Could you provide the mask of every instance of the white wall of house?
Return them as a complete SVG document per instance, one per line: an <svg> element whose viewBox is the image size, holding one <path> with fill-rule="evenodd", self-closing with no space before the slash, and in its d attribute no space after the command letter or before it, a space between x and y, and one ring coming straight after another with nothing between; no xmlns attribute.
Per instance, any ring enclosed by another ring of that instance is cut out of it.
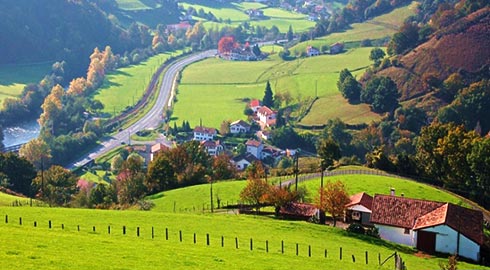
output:
<svg viewBox="0 0 490 270"><path fill-rule="evenodd" d="M230 133L234 134L243 133L247 132L247 129L241 125L237 125L239 124L235 125L231 125L230 128Z"/></svg>
<svg viewBox="0 0 490 270"><path fill-rule="evenodd" d="M379 231L379 234L381 238L389 241L401 244L403 244L411 246L415 246L414 236L415 237L416 236L412 230L410 229L408 230L408 234L405 234L405 230L406 229L397 227L389 226L385 225L375 224L375 227L377 227Z"/></svg>
<svg viewBox="0 0 490 270"><path fill-rule="evenodd" d="M213 140L214 138L214 134L207 133L195 132L194 133L194 140L203 141Z"/></svg>
<svg viewBox="0 0 490 270"><path fill-rule="evenodd" d="M249 145L247 145L247 153L249 153L253 155L258 159L261 160L262 158L262 153L263 147L262 145L258 147L253 146Z"/></svg>
<svg viewBox="0 0 490 270"><path fill-rule="evenodd" d="M238 170L243 170L247 168L250 164L247 160L243 159L236 162L235 161L235 165Z"/></svg>
<svg viewBox="0 0 490 270"><path fill-rule="evenodd" d="M446 225L440 225L438 226L421 229L423 231L436 232L436 242L435 251L443 253L454 254L459 253L460 256L464 257L478 261L480 253L480 246L465 236L459 233L459 252L457 252L457 244L458 232L450 227ZM415 234L415 247L417 238Z"/></svg>

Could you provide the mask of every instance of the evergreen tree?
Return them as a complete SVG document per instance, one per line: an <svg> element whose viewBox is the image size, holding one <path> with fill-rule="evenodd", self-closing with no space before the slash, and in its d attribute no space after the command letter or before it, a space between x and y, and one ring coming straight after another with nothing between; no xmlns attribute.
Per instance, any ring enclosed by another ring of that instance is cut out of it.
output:
<svg viewBox="0 0 490 270"><path fill-rule="evenodd" d="M292 41L294 37L292 26L290 25L287 33L287 37L288 41Z"/></svg>
<svg viewBox="0 0 490 270"><path fill-rule="evenodd" d="M270 108L273 106L274 102L273 97L273 93L271 88L270 83L268 80L266 86L265 90L264 95L262 102L263 105L268 107Z"/></svg>

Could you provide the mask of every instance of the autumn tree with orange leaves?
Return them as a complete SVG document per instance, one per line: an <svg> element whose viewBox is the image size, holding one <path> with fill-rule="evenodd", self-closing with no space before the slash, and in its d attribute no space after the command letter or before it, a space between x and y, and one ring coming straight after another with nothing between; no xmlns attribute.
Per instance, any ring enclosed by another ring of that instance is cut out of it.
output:
<svg viewBox="0 0 490 270"><path fill-rule="evenodd" d="M225 36L220 39L218 43L218 52L221 54L229 53L230 52L235 48L239 45L238 44L233 36Z"/></svg>
<svg viewBox="0 0 490 270"><path fill-rule="evenodd" d="M336 227L336 218L343 215L345 209L345 205L349 203L350 201L345 185L340 181L332 182L328 181L323 189L320 188L317 196L315 199L315 205L322 211L327 212L331 214L333 219L333 226Z"/></svg>

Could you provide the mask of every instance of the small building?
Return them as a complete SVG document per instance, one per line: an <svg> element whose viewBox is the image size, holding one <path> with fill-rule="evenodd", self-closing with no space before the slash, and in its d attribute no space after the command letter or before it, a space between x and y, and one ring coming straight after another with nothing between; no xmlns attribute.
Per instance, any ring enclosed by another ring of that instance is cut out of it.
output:
<svg viewBox="0 0 490 270"><path fill-rule="evenodd" d="M244 170L254 162L259 160L255 157L255 156L249 153L245 153L245 154L234 157L231 161L233 163L237 170L242 171Z"/></svg>
<svg viewBox="0 0 490 270"><path fill-rule="evenodd" d="M224 148L222 144L221 144L219 140L215 141L211 140L207 140L205 141L201 141L201 146L205 148L208 154L212 156L217 156L224 152Z"/></svg>
<svg viewBox="0 0 490 270"><path fill-rule="evenodd" d="M217 134L217 130L213 128L208 128L200 126L199 126L195 128L193 132L193 140L204 141L211 140L215 139L214 138Z"/></svg>
<svg viewBox="0 0 490 270"><path fill-rule="evenodd" d="M272 127L276 125L276 122L277 112L272 110L266 106L261 106L257 111L257 115L259 120L259 124L260 124L262 128L267 127Z"/></svg>
<svg viewBox="0 0 490 270"><path fill-rule="evenodd" d="M230 133L235 134L243 133L247 133L249 132L251 127L250 124L249 124L242 120L238 120L233 122L230 124Z"/></svg>
<svg viewBox="0 0 490 270"><path fill-rule="evenodd" d="M338 42L336 43L335 43L331 45L330 46L330 54L338 54L342 52L343 52L344 48L344 44L339 42Z"/></svg>
<svg viewBox="0 0 490 270"><path fill-rule="evenodd" d="M279 209L279 214L285 218L290 219L299 220L303 220L307 221L313 218L314 216L319 217L319 209L315 206L311 204L303 203L291 202L293 203L289 203Z"/></svg>
<svg viewBox="0 0 490 270"><path fill-rule="evenodd" d="M316 48L312 46L308 46L306 52L309 57L316 56L320 55L320 53L319 49Z"/></svg>
<svg viewBox="0 0 490 270"><path fill-rule="evenodd" d="M250 110L251 108L254 113L257 113L258 109L262 106L260 100L256 99L253 99L249 104Z"/></svg>
<svg viewBox="0 0 490 270"><path fill-rule="evenodd" d="M161 143L157 143L151 146L150 155L150 161L153 161L154 158L159 152L168 150L171 148Z"/></svg>
<svg viewBox="0 0 490 270"><path fill-rule="evenodd" d="M166 29L167 33L170 33L175 32L180 30L185 31L186 31L192 27L192 25L187 21L183 21L177 24L171 24L167 25Z"/></svg>
<svg viewBox="0 0 490 270"><path fill-rule="evenodd" d="M455 254L478 262L480 258L480 249L483 243L483 214L479 211L473 210L449 203L415 199L390 195L382 195L376 194L373 199L372 208L371 223L378 228L380 237L390 241L415 247L420 250L429 253L439 252L442 253Z"/></svg>
<svg viewBox="0 0 490 270"><path fill-rule="evenodd" d="M251 154L261 161L262 158L262 153L264 146L262 143L262 142L256 140L250 139L245 143L247 150L246 148L246 152Z"/></svg>
<svg viewBox="0 0 490 270"><path fill-rule="evenodd" d="M367 194L368 193L361 192L350 197L350 203L347 204L344 219L344 221L349 223L351 222L355 222L359 223L363 225L372 225L370 222L373 197Z"/></svg>

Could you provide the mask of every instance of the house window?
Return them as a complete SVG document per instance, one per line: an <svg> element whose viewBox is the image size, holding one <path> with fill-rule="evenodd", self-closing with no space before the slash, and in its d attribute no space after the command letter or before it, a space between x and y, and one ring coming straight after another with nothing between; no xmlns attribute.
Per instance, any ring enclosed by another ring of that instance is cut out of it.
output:
<svg viewBox="0 0 490 270"><path fill-rule="evenodd" d="M360 220L361 218L361 213L357 211L353 211L355 212L352 212L352 219L355 220Z"/></svg>
<svg viewBox="0 0 490 270"><path fill-rule="evenodd" d="M406 228L404 230L404 234L410 234L410 229Z"/></svg>

